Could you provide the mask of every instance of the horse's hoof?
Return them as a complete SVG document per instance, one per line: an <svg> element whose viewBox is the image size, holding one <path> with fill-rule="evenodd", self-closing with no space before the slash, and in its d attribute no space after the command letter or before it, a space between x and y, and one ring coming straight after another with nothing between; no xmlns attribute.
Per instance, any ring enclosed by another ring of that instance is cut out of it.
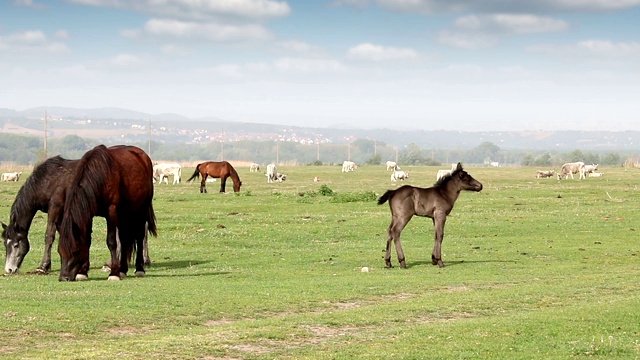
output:
<svg viewBox="0 0 640 360"><path fill-rule="evenodd" d="M37 274L41 274L46 275L50 272L42 268L36 268L34 272Z"/></svg>
<svg viewBox="0 0 640 360"><path fill-rule="evenodd" d="M119 281L121 280L119 276L111 275L110 275L107 280L110 281Z"/></svg>
<svg viewBox="0 0 640 360"><path fill-rule="evenodd" d="M143 277L147 274L143 271L137 271L133 274L137 277Z"/></svg>
<svg viewBox="0 0 640 360"><path fill-rule="evenodd" d="M88 280L88 275L84 274L77 274L75 278L76 281L81 281Z"/></svg>

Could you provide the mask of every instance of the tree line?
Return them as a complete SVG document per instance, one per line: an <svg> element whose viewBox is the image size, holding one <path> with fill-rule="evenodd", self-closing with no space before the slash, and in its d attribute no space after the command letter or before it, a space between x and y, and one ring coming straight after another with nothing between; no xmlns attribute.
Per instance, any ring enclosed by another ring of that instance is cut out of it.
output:
<svg viewBox="0 0 640 360"><path fill-rule="evenodd" d="M351 160L358 164L379 165L389 161L395 161L402 165L424 165L437 166L460 162L467 164L488 164L493 161L503 165L517 165L543 167L557 167L566 162L583 161L588 164L596 164L612 166L622 165L630 155L616 152L601 153L592 151L574 150L570 152L559 152L538 150L502 149L489 141L470 149L424 149L413 143L400 147L392 146L380 141L365 139L359 139L347 144L301 144L296 142L272 141L211 142L204 144L193 144L149 141L128 144L137 146L147 151L154 160L182 162L234 160L252 161L261 164L276 163L292 165L326 165L341 164L345 160ZM46 158L57 155L70 159L80 158L84 153L102 142L94 139L87 139L74 135L49 139L45 155L43 139L39 137L0 133L0 162L11 162L21 165L31 165L42 161ZM118 143L104 144L109 147Z"/></svg>

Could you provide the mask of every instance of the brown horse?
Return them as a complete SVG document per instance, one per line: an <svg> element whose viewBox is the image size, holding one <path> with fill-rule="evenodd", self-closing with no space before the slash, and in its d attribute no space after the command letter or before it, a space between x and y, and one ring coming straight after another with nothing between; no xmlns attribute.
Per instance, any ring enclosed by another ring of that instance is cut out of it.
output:
<svg viewBox="0 0 640 360"><path fill-rule="evenodd" d="M189 182L198 177L201 177L200 193L206 193L206 181L207 177L217 178L221 178L220 193L225 193L226 184L227 178L231 177L233 181L233 186L234 192L239 192L242 183L237 172L229 162L225 161L219 162L209 161L197 165L193 175L186 181Z"/></svg>
<svg viewBox="0 0 640 360"><path fill-rule="evenodd" d="M431 218L435 228L435 241L432 256L432 264L444 267L441 257L441 249L446 218L453 208L454 204L462 190L482 191L482 184L476 180L463 169L459 162L456 168L451 174L440 179L432 188L420 188L406 185L394 190L388 190L378 200L379 205L384 204L388 199L392 215L392 221L388 229L386 252L385 259L386 267L391 267L391 242L394 241L399 263L401 268L406 268L406 263L400 240L400 234L406 225L414 215Z"/></svg>
<svg viewBox="0 0 640 360"><path fill-rule="evenodd" d="M152 204L153 196L153 177L151 160L143 150L133 146L116 146L107 148L103 145L99 145L85 154L79 161L65 200L63 216L59 230L60 236L58 249L61 259L60 280L74 281L86 278L89 270L89 258L93 217L100 216L106 218L107 228L107 245L111 254L111 271L108 280L118 280L128 272L128 260L134 248L136 249L136 276L144 276L143 255L143 240L145 236L145 224L150 234L157 236L155 217ZM117 251L116 231L119 235L121 247L119 257Z"/></svg>

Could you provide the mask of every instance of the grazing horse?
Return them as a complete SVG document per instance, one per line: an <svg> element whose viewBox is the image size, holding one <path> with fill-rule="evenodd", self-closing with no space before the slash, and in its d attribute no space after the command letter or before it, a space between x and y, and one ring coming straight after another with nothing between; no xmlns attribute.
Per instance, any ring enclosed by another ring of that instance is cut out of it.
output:
<svg viewBox="0 0 640 360"><path fill-rule="evenodd" d="M200 189L200 193L206 193L206 183L207 177L216 178L221 178L220 193L225 193L225 190L227 178L231 177L233 181L233 186L234 192L239 192L242 183L238 174L231 164L226 161L219 162L209 161L197 165L193 175L186 181L189 182L198 177L202 177Z"/></svg>
<svg viewBox="0 0 640 360"><path fill-rule="evenodd" d="M11 208L9 225L2 224L3 229L2 234L6 250L5 273L17 273L25 257L30 249L28 234L34 217L38 210L48 214L45 236L45 244L43 257L35 272L47 274L51 271L51 250L63 212L66 193L79 160L68 160L59 156L55 156L36 166L32 172L18 192ZM148 256L147 242L145 237L144 247L145 251L145 266L150 265L151 261Z"/></svg>
<svg viewBox="0 0 640 360"><path fill-rule="evenodd" d="M267 182L270 183L275 182L273 181L277 180L277 169L275 164L271 163L272 164L267 165L266 172Z"/></svg>
<svg viewBox="0 0 640 360"><path fill-rule="evenodd" d="M386 164L386 169L387 171L392 170L392 171L399 170L400 168L397 164L396 162L391 161L387 161Z"/></svg>
<svg viewBox="0 0 640 360"><path fill-rule="evenodd" d="M400 240L400 234L406 225L414 215L431 218L435 228L435 241L432 256L432 264L444 267L441 255L441 249L444 233L444 227L447 215L451 212L461 190L482 191L483 185L462 169L462 165L458 163L456 169L450 174L439 180L432 188L422 188L405 185L395 190L388 190L378 200L379 205L389 201L392 216L392 220L388 230L387 242L385 259L386 267L391 267L391 243L394 241L399 263L401 268L406 268L406 263Z"/></svg>
<svg viewBox="0 0 640 360"><path fill-rule="evenodd" d="M136 276L143 276L145 272L143 261L143 243L145 235L145 225L150 233L157 237L156 222L152 204L153 197L152 164L148 155L142 149L132 146L116 146L107 148L103 145L99 145L82 156L77 165L65 199L63 215L59 230L60 236L58 249L61 259L60 281L70 281L86 279L89 269L89 260L93 217L100 216L106 218L107 230L107 244L111 255L109 280L117 280L126 275L132 251L136 249ZM118 254L118 233L120 238L120 254Z"/></svg>

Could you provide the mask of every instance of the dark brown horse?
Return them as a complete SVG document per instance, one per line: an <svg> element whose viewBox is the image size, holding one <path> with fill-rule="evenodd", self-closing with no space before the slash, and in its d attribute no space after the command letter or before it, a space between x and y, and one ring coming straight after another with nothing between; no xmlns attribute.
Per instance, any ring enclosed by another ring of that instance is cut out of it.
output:
<svg viewBox="0 0 640 360"><path fill-rule="evenodd" d="M56 232L62 217L66 192L71 182L75 170L79 160L68 160L59 156L55 156L36 166L32 173L18 192L11 208L9 225L2 224L3 229L2 234L6 250L5 273L17 273L30 248L28 234L34 217L38 210L48 214L45 236L45 244L44 253L40 265L36 268L36 272L47 274L51 269L51 249L55 240ZM148 250L145 250L145 266L151 265L148 255ZM148 249L146 240L143 248Z"/></svg>
<svg viewBox="0 0 640 360"><path fill-rule="evenodd" d="M153 177L151 160L143 150L133 146L116 146L107 148L103 145L99 145L85 154L79 161L66 197L60 229L60 237L58 249L61 259L60 281L86 279L89 269L89 251L91 244L92 221L95 216L105 217L107 225L107 244L111 255L109 280L118 280L128 272L128 260L134 248L136 249L136 275L140 276L144 275L143 257L143 242L146 224L150 233L157 237L155 218L152 204L153 196ZM121 252L117 253L118 244L115 233L119 233Z"/></svg>
<svg viewBox="0 0 640 360"><path fill-rule="evenodd" d="M394 190L388 190L378 200L379 205L384 204L388 199L392 215L392 220L388 230L387 242L385 259L386 267L391 267L391 242L394 241L399 263L401 268L406 268L406 263L400 240L400 234L406 225L414 215L432 218L435 229L435 241L432 256L432 264L444 267L441 257L441 249L446 218L453 208L454 204L462 190L482 191L482 184L476 180L463 169L459 162L456 168L451 174L440 179L432 188L420 188L406 185Z"/></svg>
<svg viewBox="0 0 640 360"><path fill-rule="evenodd" d="M233 181L233 186L234 192L239 192L242 183L237 172L229 162L225 161L219 162L209 161L197 165L193 175L186 181L189 182L196 178L201 177L200 193L206 193L206 181L207 177L217 178L221 178L220 193L225 193L226 184L227 178L231 177Z"/></svg>

